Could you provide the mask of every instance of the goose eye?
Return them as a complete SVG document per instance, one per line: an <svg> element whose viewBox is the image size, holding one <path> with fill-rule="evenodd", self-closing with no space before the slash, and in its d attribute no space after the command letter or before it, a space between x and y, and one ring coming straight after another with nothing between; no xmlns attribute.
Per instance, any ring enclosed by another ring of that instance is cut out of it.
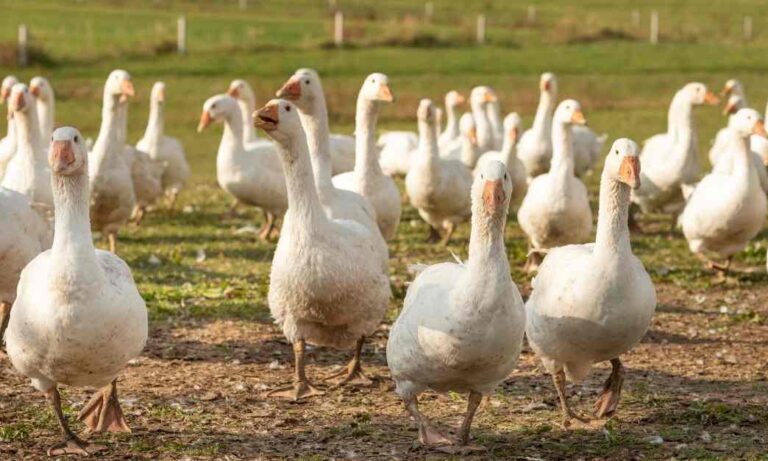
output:
<svg viewBox="0 0 768 461"><path fill-rule="evenodd" d="M305 80L305 84L308 85L310 84L310 80Z"/></svg>
<svg viewBox="0 0 768 461"><path fill-rule="evenodd" d="M286 106L285 110L287 111L285 112L290 112L291 110L291 106Z"/></svg>
<svg viewBox="0 0 768 461"><path fill-rule="evenodd" d="M505 173L504 178L506 181L508 179L508 175L509 174Z"/></svg>
<svg viewBox="0 0 768 461"><path fill-rule="evenodd" d="M617 148L615 151L616 156L617 155L619 154L619 150Z"/></svg>
<svg viewBox="0 0 768 461"><path fill-rule="evenodd" d="M213 103L215 104L212 104L211 109L216 109L217 104Z"/></svg>
<svg viewBox="0 0 768 461"><path fill-rule="evenodd" d="M76 143L80 142L79 141L79 137L76 135L75 134L74 141Z"/></svg>

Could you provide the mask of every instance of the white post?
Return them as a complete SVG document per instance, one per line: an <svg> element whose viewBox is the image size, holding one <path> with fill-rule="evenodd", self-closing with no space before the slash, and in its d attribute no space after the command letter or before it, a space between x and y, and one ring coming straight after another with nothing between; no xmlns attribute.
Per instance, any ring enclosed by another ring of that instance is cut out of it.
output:
<svg viewBox="0 0 768 461"><path fill-rule="evenodd" d="M743 27L744 31L744 36L745 40L749 40L748 41L752 39L752 17L747 15L744 19Z"/></svg>
<svg viewBox="0 0 768 461"><path fill-rule="evenodd" d="M640 14L639 10L635 9L632 12L632 24L634 28L639 28L640 26Z"/></svg>
<svg viewBox="0 0 768 461"><path fill-rule="evenodd" d="M527 13L528 17L528 23L533 25L536 21L536 8L533 4L528 7Z"/></svg>
<svg viewBox="0 0 768 461"><path fill-rule="evenodd" d="M652 10L650 18L650 43L655 45L658 44L659 38L659 16L657 10Z"/></svg>
<svg viewBox="0 0 768 461"><path fill-rule="evenodd" d="M20 24L18 27L18 65L21 67L26 67L28 64L28 53L27 49L28 45L28 32L26 24Z"/></svg>
<svg viewBox="0 0 768 461"><path fill-rule="evenodd" d="M247 0L239 0L239 8L242 12L243 11L247 10Z"/></svg>
<svg viewBox="0 0 768 461"><path fill-rule="evenodd" d="M485 43L486 23L486 18L484 14L479 14L477 18L477 43L481 45Z"/></svg>
<svg viewBox="0 0 768 461"><path fill-rule="evenodd" d="M185 16L179 16L177 23L177 49L178 53L182 55L186 54L187 50L186 45L186 20Z"/></svg>
<svg viewBox="0 0 768 461"><path fill-rule="evenodd" d="M334 42L337 47L343 46L344 38L344 18L342 10L337 10L334 15Z"/></svg>
<svg viewBox="0 0 768 461"><path fill-rule="evenodd" d="M434 5L432 1L429 1L425 3L425 22L430 23L432 22L432 20L434 13Z"/></svg>

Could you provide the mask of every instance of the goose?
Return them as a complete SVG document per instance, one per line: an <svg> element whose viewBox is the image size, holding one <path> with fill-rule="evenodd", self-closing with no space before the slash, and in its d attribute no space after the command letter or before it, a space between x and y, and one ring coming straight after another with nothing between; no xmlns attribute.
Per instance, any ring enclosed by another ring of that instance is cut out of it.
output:
<svg viewBox="0 0 768 461"><path fill-rule="evenodd" d="M553 378L563 414L563 426L568 427L572 418L586 419L575 414L568 404L565 393L566 379L576 383L587 377L594 363L610 360L613 369L595 405L596 417L610 416L617 410L625 372L620 356L631 350L645 335L656 307L656 295L654 285L639 259L633 255L629 238L628 213L630 190L638 187L640 180L640 163L637 156L637 144L623 137L615 141L606 157L600 183L599 213L595 243L554 248L547 254L532 282L532 292L526 304L526 336L531 347Z"/></svg>
<svg viewBox="0 0 768 461"><path fill-rule="evenodd" d="M505 134L504 143L500 151L491 151L484 154L479 158L474 169L474 173L475 177L481 174L487 164L493 161L501 161L506 167L509 175L512 181L512 192L510 202L510 212L516 212L526 194L528 186L526 178L525 169L522 163L517 157L517 142L519 135L522 131L522 118L516 113L510 113L505 118L503 124Z"/></svg>
<svg viewBox="0 0 768 461"><path fill-rule="evenodd" d="M743 84L739 80L735 79L730 79L725 83L720 95L721 97L738 96L743 100L745 106L747 105L746 96L745 90Z"/></svg>
<svg viewBox="0 0 768 461"><path fill-rule="evenodd" d="M3 225L0 231L0 265L3 269L0 273L0 340L1 340L8 322L10 311L16 296L16 291L22 269L37 255L51 246L52 236L52 230L50 224L40 210L35 208L28 196L0 186L0 213L3 217Z"/></svg>
<svg viewBox="0 0 768 461"><path fill-rule="evenodd" d="M466 98L456 90L452 90L446 93L444 100L446 117L446 124L445 128L440 134L438 138L438 145L442 148L448 148L455 143L460 142L459 111L460 107L466 102ZM417 133L413 133L415 143L412 148L417 148L418 138Z"/></svg>
<svg viewBox="0 0 768 461"><path fill-rule="evenodd" d="M668 129L666 133L656 135L646 140L640 155L643 176L640 187L632 191L632 201L644 212L663 212L671 215L673 224L677 223L677 216L683 208L685 203L681 188L681 185L695 183L700 173L697 139L693 116L693 106L705 104L713 105L718 103L718 99L703 83L693 82L687 84L675 94L668 112ZM637 226L631 214L630 225Z"/></svg>
<svg viewBox="0 0 768 461"><path fill-rule="evenodd" d="M363 225L377 237L376 245L379 250L383 267L387 267L389 257L387 245L378 227L376 214L371 204L362 196L355 192L336 188L332 182L329 141L328 114L322 84L318 73L311 69L298 69L277 92L277 97L290 100L296 105L306 133L315 179L314 183L322 206L330 219L347 219L355 221Z"/></svg>
<svg viewBox="0 0 768 461"><path fill-rule="evenodd" d="M450 150L440 150L438 145L440 158L459 161L468 168L473 169L479 157L478 148L476 125L474 118L471 113L463 113L459 120L459 133L458 143Z"/></svg>
<svg viewBox="0 0 768 461"><path fill-rule="evenodd" d="M541 75L539 82L540 96L538 105L532 127L523 133L518 144L518 156L524 165L529 179L548 172L552 151L552 141L551 137L553 113L557 96L557 79L553 73L548 72Z"/></svg>
<svg viewBox="0 0 768 461"><path fill-rule="evenodd" d="M254 128L254 121L252 115L256 108L256 99L253 89L247 81L240 79L236 79L231 82L227 91L227 94L236 99L243 119L243 141L246 147L250 147L250 143L256 143L269 142L258 138L257 130Z"/></svg>
<svg viewBox="0 0 768 461"><path fill-rule="evenodd" d="M766 131L760 114L753 109L745 108L738 111L729 125L729 133L732 138L728 145L732 152L721 154L733 157L730 171L723 171L717 167L726 159L721 159L715 169L697 184L684 209L680 221L691 252L706 260L706 253L713 253L726 260L725 266L709 262L710 267L723 271L727 271L734 254L744 249L763 227L766 213L766 195L759 182L749 145L751 134L766 137Z"/></svg>
<svg viewBox="0 0 768 461"><path fill-rule="evenodd" d="M590 128L586 126L573 126L574 153L574 171L577 177L581 177L591 170L599 158L603 145L608 138L607 134L598 135Z"/></svg>
<svg viewBox="0 0 768 461"><path fill-rule="evenodd" d="M70 127L62 127L53 132L49 159L52 172L56 216L53 246L33 259L23 270L5 337L7 353L14 367L23 375L31 379L33 388L48 395L59 423L64 440L47 450L49 456L73 454L88 455L101 449L79 438L69 427L62 411L58 386L62 384L77 387L101 387L77 416L93 432L130 432L118 401L116 379L129 361L140 354L146 342L148 331L148 315L145 303L136 287L130 269L124 261L113 254L94 249L89 222L89 207L88 156L84 141L78 130Z"/></svg>
<svg viewBox="0 0 768 461"><path fill-rule="evenodd" d="M764 166L764 167L768 167L768 139L761 136L754 135L750 137L750 147L753 152L760 158ZM766 106L765 117L768 117L768 103Z"/></svg>
<svg viewBox="0 0 768 461"><path fill-rule="evenodd" d="M504 241L504 231L512 187L511 179L501 161L489 161L475 178L472 188L472 226L469 244L469 257L466 263L441 263L424 268L409 287L399 316L391 328L387 345L387 363L396 385L396 392L402 399L407 410L418 425L419 441L424 445L468 444L471 423L482 397L490 395L496 386L505 379L515 367L521 350L525 324L525 312L521 295L511 277ZM469 396L467 413L455 442L433 429L418 408L418 395L428 388L441 392L468 392Z"/></svg>
<svg viewBox="0 0 768 461"><path fill-rule="evenodd" d="M541 259L539 251L568 244L583 243L590 237L592 230L592 216L586 187L574 174L572 125L586 123L580 104L576 100L568 99L560 103L553 116L552 139L553 153L549 173L537 176L529 184L528 189L518 212L518 222L528 237L532 251L525 266L530 271L535 270Z"/></svg>
<svg viewBox="0 0 768 461"><path fill-rule="evenodd" d="M470 192L472 181L472 172L460 161L441 158L438 152L434 103L428 99L422 99L417 112L419 132L419 147L405 180L406 189L411 205L418 210L419 214L430 226L430 232L427 242L434 243L440 239L439 228L445 231L441 244L448 244L457 225L471 216Z"/></svg>
<svg viewBox="0 0 768 461"><path fill-rule="evenodd" d="M493 137L493 150L498 151L502 148L504 137L504 132L503 123L501 117L501 111L499 99L495 91L491 87L486 87L486 91L491 95L490 100L486 106L486 113Z"/></svg>
<svg viewBox="0 0 768 461"><path fill-rule="evenodd" d="M29 87L30 93L36 97L36 105L41 135L41 139L47 142L50 138L53 130L55 117L55 94L49 81L45 78L41 76L36 76L31 79Z"/></svg>
<svg viewBox="0 0 768 461"><path fill-rule="evenodd" d="M165 84L159 81L153 85L150 96L150 109L148 122L144 135L136 144L136 149L142 152L146 152L151 159L164 165L161 178L162 186L169 203L169 207L173 208L179 193L190 176L190 168L187 162L183 146L178 139L164 134Z"/></svg>
<svg viewBox="0 0 768 461"><path fill-rule="evenodd" d="M728 99L726 105L723 110L723 115L728 115L727 125L718 131L708 154L710 164L714 166L722 153L729 150L728 142L731 140L730 131L729 129L734 119L734 115L741 109L746 107L743 97L736 94L731 94Z"/></svg>
<svg viewBox="0 0 768 461"><path fill-rule="evenodd" d="M6 136L0 139L0 182L4 177L6 168L16 150L17 143L15 133L15 127L12 117L7 117L7 127ZM14 76L10 75L5 77L0 85L0 104L4 104L8 99L10 95L12 87L20 81Z"/></svg>
<svg viewBox="0 0 768 461"><path fill-rule="evenodd" d="M304 355L306 343L339 349L354 349L354 356L337 385L369 382L362 372L361 353L365 338L374 332L383 317L391 292L387 275L379 263L378 230L374 232L354 220L330 218L324 210L315 185L307 139L302 125L306 126L294 104L285 100L273 100L256 112L256 124L277 143L285 174L289 205L272 263L268 299L270 311L287 338L293 345L295 364L294 384L287 388L274 390L268 395L296 400L322 394L306 377Z"/></svg>
<svg viewBox="0 0 768 461"><path fill-rule="evenodd" d="M368 76L364 82L358 95L355 133L357 145L355 170L333 177L333 184L336 188L357 193L369 201L375 211L378 227L384 239L388 241L394 238L400 221L401 209L401 200L399 190L393 179L382 172L379 163L375 134L378 116L381 104L393 102L386 74L375 73Z"/></svg>
<svg viewBox="0 0 768 461"><path fill-rule="evenodd" d="M16 151L7 167L6 173L0 185L28 196L33 203L38 203L50 208L53 204L50 173L46 160L46 147L41 137L34 96L30 92L27 86L22 83L17 83L12 88L8 104L9 113L13 117L17 142Z"/></svg>
<svg viewBox="0 0 768 461"><path fill-rule="evenodd" d="M125 152L125 142L119 133L122 123L119 105L134 93L132 82L125 71L116 70L109 74L104 86L101 127L89 155L88 169L90 185L91 213L90 217L94 230L99 231L107 237L110 251L115 253L116 249L118 232L131 216L136 204L136 198L129 159Z"/></svg>
<svg viewBox="0 0 768 461"><path fill-rule="evenodd" d="M470 96L470 105L472 114L476 125L478 153L481 155L488 151L494 150L495 137L493 128L489 119L487 107L489 103L496 101L496 97L489 87L483 86L479 86L472 89Z"/></svg>
<svg viewBox="0 0 768 461"><path fill-rule="evenodd" d="M266 143L246 148L243 141L243 120L236 100L230 96L223 94L214 96L205 101L197 130L201 132L214 121L223 121L224 128L216 159L217 179L220 187L235 198L239 202L260 208L265 212L266 221L259 234L260 240L267 240L275 227L276 221L284 215L288 205L287 192L281 163L274 143Z"/></svg>

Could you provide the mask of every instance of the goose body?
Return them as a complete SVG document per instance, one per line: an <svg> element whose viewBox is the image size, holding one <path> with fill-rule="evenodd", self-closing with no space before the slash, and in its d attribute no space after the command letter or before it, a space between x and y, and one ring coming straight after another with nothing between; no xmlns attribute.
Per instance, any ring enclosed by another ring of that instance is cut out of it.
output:
<svg viewBox="0 0 768 461"><path fill-rule="evenodd" d="M584 126L573 126L574 153L574 171L575 175L580 177L590 171L599 158L602 147L607 139L607 134L597 135L591 128Z"/></svg>
<svg viewBox="0 0 768 461"><path fill-rule="evenodd" d="M485 153L478 159L474 172L475 176L479 175L486 167L490 162L499 161L505 165L512 182L512 189L510 203L510 211L516 212L527 192L528 185L524 166L517 156L517 140L522 130L522 121L520 117L517 113L510 113L504 120L503 125L505 133L504 139L504 143L500 151L490 151Z"/></svg>
<svg viewBox="0 0 768 461"><path fill-rule="evenodd" d="M16 150L17 142L15 132L15 125L12 118L7 118L7 126L6 135L0 141L0 181L3 180L7 166ZM0 104L6 103L10 95L12 87L20 81L14 76L10 75L5 77L0 85Z"/></svg>

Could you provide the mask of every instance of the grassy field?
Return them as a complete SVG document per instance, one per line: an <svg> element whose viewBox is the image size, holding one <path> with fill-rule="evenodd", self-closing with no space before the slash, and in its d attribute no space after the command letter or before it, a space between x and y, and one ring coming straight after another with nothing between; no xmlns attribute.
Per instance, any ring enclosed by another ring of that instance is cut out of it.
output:
<svg viewBox="0 0 768 461"><path fill-rule="evenodd" d="M631 23L632 1L569 2L436 1L432 23L423 22L424 2L337 1L347 15L349 45L341 50L328 47L331 27L328 1L249 1L247 11L239 11L237 1L136 1L51 1L0 1L0 75L12 73L26 80L38 74L49 77L57 92L57 124L74 124L87 136L97 136L102 84L110 70L123 67L134 75L137 96L130 109L129 138L135 141L143 134L152 82L167 82L167 132L183 141L195 173L175 214L161 208L150 213L140 228L126 228L119 253L129 264L151 311L152 331L146 354L127 369L120 384L133 436L99 438L111 445L106 459L441 459L444 455L411 444L417 435L391 388L384 355L387 326L396 316L410 278L406 265L450 260L447 249L422 244L427 228L412 208L406 206L398 237L390 244L393 297L387 321L365 352L375 382L373 389L332 391L323 398L299 404L266 400L265 391L289 379L290 347L271 322L266 303L269 268L274 248L236 230L260 223L260 214L250 209L233 218L223 216L229 199L215 183L215 154L220 134L218 125L199 135L194 132L204 99L225 89L232 78L248 78L263 103L297 67L316 67L324 78L334 131L351 132L355 96L364 77L375 70L388 73L397 101L381 116L380 129L415 128L414 113L420 97L440 98L450 88L467 93L473 85L489 84L499 92L505 111L519 111L529 125L536 105L538 75L545 70L558 73L561 96L580 99L591 126L614 139L623 135L639 141L665 129L667 106L675 90L690 80L702 81L717 91L732 76L744 81L750 102L761 110L768 94L763 82L768 68L768 21L761 1L643 1L639 27ZM701 269L679 233L670 235L663 217L642 217L649 233L633 238L633 246L656 282L660 303L650 333L626 361L629 371L619 415L569 431L561 430L553 387L529 349L521 356L520 365L477 418L473 436L489 451L468 456L475 459L766 459L768 414L767 324L768 278L765 271L766 232L736 259L737 270L724 281ZM0 359L0 459L39 459L58 434L46 402ZM464 404L464 396L425 396L424 410L443 425L457 427ZM514 278L525 294L530 290L529 277L521 271L526 247L524 236L511 218L506 240ZM706 107L696 110L701 152L705 153L716 130L726 122L718 109ZM347 354L314 348L310 353L310 376L325 376L347 361ZM25 70L14 67L16 25L29 25L34 64ZM584 385L570 387L573 401L586 412L608 370L600 366ZM188 56L174 53L175 18L182 13L188 18ZM653 7L661 13L661 45L647 44L648 13ZM488 45L473 45L475 14L483 12L489 17ZM63 394L71 412L83 404L88 392L71 389ZM463 225L449 250L466 257L468 228ZM742 19L752 15L755 37L747 42L742 36ZM527 22L527 5L537 5L536 22ZM597 174L587 179L596 201Z"/></svg>

